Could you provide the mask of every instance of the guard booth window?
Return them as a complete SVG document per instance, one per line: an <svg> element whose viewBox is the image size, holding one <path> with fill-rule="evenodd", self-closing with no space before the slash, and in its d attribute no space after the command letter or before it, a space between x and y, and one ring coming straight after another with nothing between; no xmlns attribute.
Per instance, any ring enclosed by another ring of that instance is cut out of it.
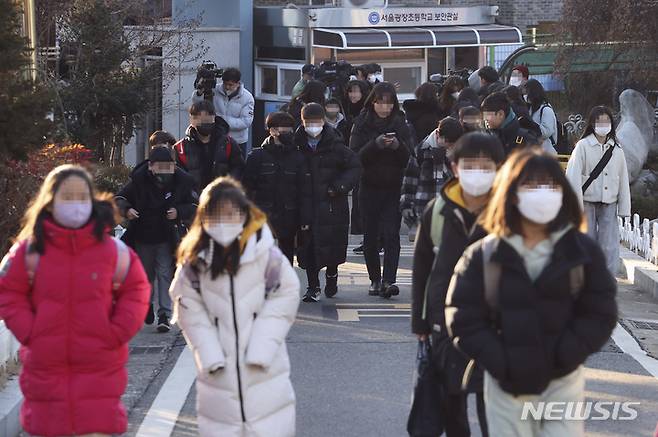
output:
<svg viewBox="0 0 658 437"><path fill-rule="evenodd" d="M263 63L256 64L256 90L258 90L256 97L265 97L269 99L281 100L289 100L292 94L292 90L301 77L301 72L302 64L285 64Z"/></svg>

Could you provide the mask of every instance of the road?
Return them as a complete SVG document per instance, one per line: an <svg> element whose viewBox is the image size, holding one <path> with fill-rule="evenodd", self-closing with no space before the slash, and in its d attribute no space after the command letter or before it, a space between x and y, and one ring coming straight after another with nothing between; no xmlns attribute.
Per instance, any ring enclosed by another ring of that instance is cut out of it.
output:
<svg viewBox="0 0 658 437"><path fill-rule="evenodd" d="M297 396L297 436L322 437L385 437L404 436L412 389L416 341L409 331L409 321L412 245L404 237L398 281L401 286L401 295L389 301L367 295L368 280L363 256L353 255L350 247L348 261L339 271L339 294L333 299L325 299L315 304L301 304L298 318L289 335L288 342L292 365L292 377ZM134 341L129 367L130 378L126 401L130 409L130 436L197 436L192 366L180 332L175 330L165 335L154 334L152 327L146 327ZM631 355L638 346L632 336L619 327L612 340L586 362L587 396L590 400L640 402L637 419L632 421L587 421L586 428L587 436L650 436L658 420L658 361L644 357L644 363L653 375ZM637 291L622 282L620 286L621 318L630 317L632 311L643 311L658 317L658 304L650 300L642 301ZM655 331L631 330L631 334L639 339L655 340ZM474 436L480 435L471 398L471 426ZM299 271L301 282L305 284L303 272Z"/></svg>

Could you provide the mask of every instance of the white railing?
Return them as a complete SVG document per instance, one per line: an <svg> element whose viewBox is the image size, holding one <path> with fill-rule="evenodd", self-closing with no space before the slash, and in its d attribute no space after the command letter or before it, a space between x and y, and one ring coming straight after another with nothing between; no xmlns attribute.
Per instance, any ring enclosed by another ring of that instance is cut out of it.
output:
<svg viewBox="0 0 658 437"><path fill-rule="evenodd" d="M635 252L654 264L658 264L658 221L654 221L653 225L649 219L642 220L638 214L634 214L632 218L628 217L624 218L618 217L618 222L620 233L620 241L624 244L631 250Z"/></svg>
<svg viewBox="0 0 658 437"><path fill-rule="evenodd" d="M16 361L18 357L18 352L20 345L19 343L5 325L4 321L0 320L0 372L4 370L8 363L12 361Z"/></svg>

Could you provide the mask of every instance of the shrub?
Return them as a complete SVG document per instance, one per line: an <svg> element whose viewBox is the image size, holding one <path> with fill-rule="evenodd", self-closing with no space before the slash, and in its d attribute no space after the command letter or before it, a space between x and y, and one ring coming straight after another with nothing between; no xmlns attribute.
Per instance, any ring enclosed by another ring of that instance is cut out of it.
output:
<svg viewBox="0 0 658 437"><path fill-rule="evenodd" d="M129 167L122 165L109 166L99 165L94 172L95 183L98 190L114 194L118 193L128 181L130 177L131 169Z"/></svg>

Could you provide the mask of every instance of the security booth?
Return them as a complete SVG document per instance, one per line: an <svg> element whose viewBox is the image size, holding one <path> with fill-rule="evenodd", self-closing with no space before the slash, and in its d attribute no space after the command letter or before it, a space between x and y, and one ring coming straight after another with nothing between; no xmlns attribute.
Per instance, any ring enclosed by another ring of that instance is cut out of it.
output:
<svg viewBox="0 0 658 437"><path fill-rule="evenodd" d="M380 64L385 80L399 83L399 96L401 100L412 98L416 88L436 73L446 74L450 70L468 68L475 70L485 63L488 48L503 45L518 45L522 43L522 33L515 27L495 24L498 13L498 6L453 7L449 6L427 7L395 7L374 9L296 6L292 7L254 7L254 34L255 60L254 91L256 102L253 136L256 146L264 137L264 121L266 116L290 100L293 87L301 77L301 68L305 63L319 64L324 61L346 61L355 66L370 63Z"/></svg>

